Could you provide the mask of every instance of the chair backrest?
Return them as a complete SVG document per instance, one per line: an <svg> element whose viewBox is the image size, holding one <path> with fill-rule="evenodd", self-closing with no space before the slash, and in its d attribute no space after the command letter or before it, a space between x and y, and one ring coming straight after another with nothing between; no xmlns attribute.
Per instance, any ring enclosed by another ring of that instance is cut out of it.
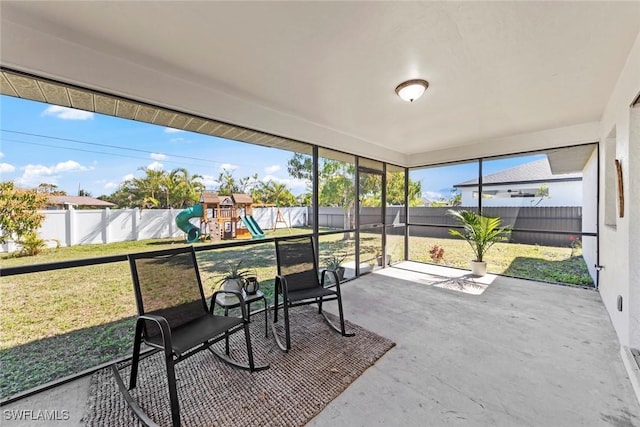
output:
<svg viewBox="0 0 640 427"><path fill-rule="evenodd" d="M312 237L310 236L304 236L290 239L276 240L276 252L278 268L278 274L286 277L288 288L291 291L306 289L321 286L319 280L316 259Z"/></svg>
<svg viewBox="0 0 640 427"><path fill-rule="evenodd" d="M169 326L173 329L200 317L208 312L194 250L192 246L173 249L128 255L133 281L137 307L139 315L150 314L159 315L167 319ZM146 321L145 337L150 338L161 332L154 322Z"/></svg>

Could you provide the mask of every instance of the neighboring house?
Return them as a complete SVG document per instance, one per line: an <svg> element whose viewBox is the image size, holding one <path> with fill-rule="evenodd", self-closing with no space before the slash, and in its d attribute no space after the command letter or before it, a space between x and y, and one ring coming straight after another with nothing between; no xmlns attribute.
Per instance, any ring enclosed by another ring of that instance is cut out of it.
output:
<svg viewBox="0 0 640 427"><path fill-rule="evenodd" d="M86 208L92 208L99 209L108 208L116 206L115 204L98 199L85 196L54 196L49 196L49 200L45 209L50 210L66 210L75 209L79 207Z"/></svg>
<svg viewBox="0 0 640 427"><path fill-rule="evenodd" d="M539 206L543 207L558 206L566 207L571 206L582 206L583 202L582 179L582 172L572 173L553 174L548 158L545 158L482 177L483 191L483 206ZM474 179L454 185L455 189L460 190L462 195L462 206L478 206L478 180Z"/></svg>

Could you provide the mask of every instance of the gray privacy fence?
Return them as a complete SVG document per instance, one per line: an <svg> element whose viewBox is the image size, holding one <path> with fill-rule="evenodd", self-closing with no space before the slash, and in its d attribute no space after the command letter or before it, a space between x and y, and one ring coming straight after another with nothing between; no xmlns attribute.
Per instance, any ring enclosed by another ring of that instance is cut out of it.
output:
<svg viewBox="0 0 640 427"><path fill-rule="evenodd" d="M487 216L502 218L502 225L511 225L514 229L529 230L541 230L537 233L525 232L512 232L510 242L556 246L570 246L575 243L579 233L583 231L582 207L485 207L483 213ZM451 208L445 207L411 207L409 211L409 223L417 225L409 228L411 236L445 238L449 238L448 227L457 225L455 219L446 212ZM343 228L345 212L343 208L333 208L319 207L319 227ZM361 223L381 223L382 213L381 208L372 208L368 207L360 209ZM386 224L405 223L404 209L399 207L391 207L387 209ZM576 236L548 234L555 231L576 233ZM585 226L584 230L589 231L595 231L595 223L591 230ZM428 227L427 224L446 227ZM310 209L308 217L312 218Z"/></svg>
<svg viewBox="0 0 640 427"><path fill-rule="evenodd" d="M49 246L70 246L88 244L95 244L163 238L185 238L185 233L176 226L175 219L181 209L133 209L66 210L45 210L40 212L46 217L38 233L39 237L46 240ZM300 207L280 208L280 217L286 222L277 222L278 207L267 208L254 208L253 216L263 230L269 230L275 228L298 227L307 226L308 211L306 207ZM14 242L0 245L0 252L12 252L20 249ZM199 227L200 222L199 218L192 218L190 222Z"/></svg>

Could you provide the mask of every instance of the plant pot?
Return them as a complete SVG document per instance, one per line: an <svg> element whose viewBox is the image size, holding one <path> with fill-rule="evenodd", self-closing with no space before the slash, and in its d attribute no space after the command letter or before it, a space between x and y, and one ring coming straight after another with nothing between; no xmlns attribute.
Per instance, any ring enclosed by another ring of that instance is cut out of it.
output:
<svg viewBox="0 0 640 427"><path fill-rule="evenodd" d="M241 291L243 288L243 284L242 279L227 279L223 282L222 287L222 289L226 291Z"/></svg>
<svg viewBox="0 0 640 427"><path fill-rule="evenodd" d="M335 271L339 281L340 282L344 279L345 267L339 267L336 269L330 269L327 271ZM330 283L335 283L334 277L332 273L327 273L327 276Z"/></svg>
<svg viewBox="0 0 640 427"><path fill-rule="evenodd" d="M486 275L487 265L488 264L484 261L479 262L477 261L471 261L471 269L472 275L476 276L481 277Z"/></svg>
<svg viewBox="0 0 640 427"><path fill-rule="evenodd" d="M377 264L380 268L381 267L383 266L383 259L382 255L377 255L376 258ZM386 262L384 265L386 266L390 265L391 257L391 255L386 255Z"/></svg>
<svg viewBox="0 0 640 427"><path fill-rule="evenodd" d="M256 276L251 276L247 277L244 285L244 289L247 295L252 295L256 294L259 288L259 283Z"/></svg>

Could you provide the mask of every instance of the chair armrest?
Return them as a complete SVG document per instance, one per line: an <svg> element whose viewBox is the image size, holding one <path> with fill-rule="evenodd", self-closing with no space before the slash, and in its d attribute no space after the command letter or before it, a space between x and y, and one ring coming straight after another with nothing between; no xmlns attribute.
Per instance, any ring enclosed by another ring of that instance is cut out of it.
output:
<svg viewBox="0 0 640 427"><path fill-rule="evenodd" d="M333 276L334 283L329 283L329 285L337 284L339 283L339 279L337 273L333 270L323 269L321 272L321 284L324 288L325 286L325 277L327 273Z"/></svg>
<svg viewBox="0 0 640 427"><path fill-rule="evenodd" d="M168 321L163 317L158 315L148 314L143 315L139 315L137 319L136 323L146 320L151 321L157 324L160 329L162 335L162 339L165 347L165 351L172 352L172 343L171 330Z"/></svg>
<svg viewBox="0 0 640 427"><path fill-rule="evenodd" d="M246 303L244 297L240 291L226 290L219 290L214 292L212 296L210 307L210 314L213 314L218 294L231 294L236 296L239 301L239 305L241 309L243 319L247 320L247 314Z"/></svg>
<svg viewBox="0 0 640 427"><path fill-rule="evenodd" d="M288 287L286 277L282 275L276 275L275 280L275 285L274 292L277 293L278 291L278 286L279 284L282 289L282 293L285 298L285 300L288 295Z"/></svg>

